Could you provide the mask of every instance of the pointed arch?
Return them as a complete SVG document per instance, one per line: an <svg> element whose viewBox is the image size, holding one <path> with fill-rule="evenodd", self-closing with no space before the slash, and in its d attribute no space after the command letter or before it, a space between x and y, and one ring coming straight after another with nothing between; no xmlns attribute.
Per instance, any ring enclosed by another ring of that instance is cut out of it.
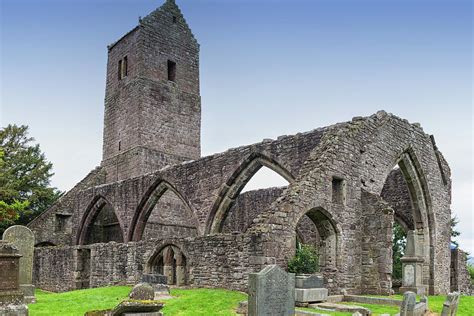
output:
<svg viewBox="0 0 474 316"><path fill-rule="evenodd" d="M266 167L280 175L291 184L294 180L294 176L284 167L275 160L268 157L260 153L254 153L249 156L234 172L228 180L223 186L220 191L217 199L211 209L206 225L206 234L220 232L227 216L228 212L244 187L250 180L262 167Z"/></svg>
<svg viewBox="0 0 474 316"><path fill-rule="evenodd" d="M424 258L423 269L423 284L427 287L430 294L434 294L434 286L432 282L435 272L434 243L436 232L435 218L432 209L431 195L428 184L421 165L413 149L409 146L398 158L393 165L398 165L405 181L409 194L411 205L413 221L413 228L416 232L415 239L418 248L422 250L422 257ZM395 219L400 224L400 220L395 213Z"/></svg>
<svg viewBox="0 0 474 316"><path fill-rule="evenodd" d="M148 189L138 206L133 216L128 235L128 241L137 241L141 240L149 217L154 208L158 202L167 191L174 193L179 199L191 214L195 217L194 212L189 203L179 191L167 181L159 179ZM198 221L194 218L197 224Z"/></svg>
<svg viewBox="0 0 474 316"><path fill-rule="evenodd" d="M83 245L88 243L90 237L92 226L97 219L99 215L105 207L110 211L110 215L113 219L117 221L114 225L118 225L118 230L116 231L119 237L109 240L102 240L99 242L115 241L122 242L124 241L123 234L123 226L115 210L112 205L104 196L98 195L91 202L87 208L82 218L76 238L76 245Z"/></svg>

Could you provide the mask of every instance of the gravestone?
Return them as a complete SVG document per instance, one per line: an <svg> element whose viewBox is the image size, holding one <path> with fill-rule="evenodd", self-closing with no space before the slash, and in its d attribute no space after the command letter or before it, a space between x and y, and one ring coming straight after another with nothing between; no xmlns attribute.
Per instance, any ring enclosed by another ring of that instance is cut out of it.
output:
<svg viewBox="0 0 474 316"><path fill-rule="evenodd" d="M288 273L276 265L268 265L258 273L251 273L249 276L249 283L248 316L267 316L278 315L285 316L294 315L295 295L295 274Z"/></svg>
<svg viewBox="0 0 474 316"><path fill-rule="evenodd" d="M19 273L20 269L19 264L19 260L21 256L16 248L11 244L4 241L0 240L0 315L17 316L28 315L28 309L24 302L24 297L19 285Z"/></svg>
<svg viewBox="0 0 474 316"><path fill-rule="evenodd" d="M19 280L20 288L23 292L25 297L25 304L35 303L34 289L35 291L34 285L32 285L32 272L33 266L34 244L35 240L33 232L27 227L19 225L15 225L8 228L3 234L3 240L4 240L14 245L18 249L21 256L19 263Z"/></svg>
<svg viewBox="0 0 474 316"><path fill-rule="evenodd" d="M154 291L153 287L149 284L145 283L140 283L134 286L129 294L129 298L133 300L153 300L154 298Z"/></svg>
<svg viewBox="0 0 474 316"><path fill-rule="evenodd" d="M459 303L460 297L460 293L454 292L453 293L449 293L443 305L441 316L452 316L456 315Z"/></svg>
<svg viewBox="0 0 474 316"><path fill-rule="evenodd" d="M400 308L400 316L413 316L414 314L416 303L416 294L413 292L408 291L404 293L403 298L402 304Z"/></svg>
<svg viewBox="0 0 474 316"><path fill-rule="evenodd" d="M399 290L402 293L409 291L421 295L426 293L426 286L421 283L423 283L422 276L423 264L424 260L421 254L421 247L417 233L412 230L407 232L407 237L405 255L401 258L402 266L402 285Z"/></svg>

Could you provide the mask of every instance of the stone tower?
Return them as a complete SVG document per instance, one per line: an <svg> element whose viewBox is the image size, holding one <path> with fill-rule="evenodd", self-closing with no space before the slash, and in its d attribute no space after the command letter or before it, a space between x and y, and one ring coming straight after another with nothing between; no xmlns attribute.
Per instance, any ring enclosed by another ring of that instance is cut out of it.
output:
<svg viewBox="0 0 474 316"><path fill-rule="evenodd" d="M174 0L167 0L162 6L144 18L140 20L139 25L126 34L116 42L108 47L108 56L106 86L103 143L103 155L102 164L107 174L107 182L117 181L144 174L161 168L165 166L199 158L200 154L200 135L201 113L199 83L199 46L184 18Z"/></svg>

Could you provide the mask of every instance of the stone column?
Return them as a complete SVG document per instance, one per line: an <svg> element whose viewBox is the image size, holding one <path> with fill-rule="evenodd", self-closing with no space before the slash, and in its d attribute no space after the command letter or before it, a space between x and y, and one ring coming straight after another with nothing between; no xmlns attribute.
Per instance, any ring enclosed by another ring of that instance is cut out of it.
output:
<svg viewBox="0 0 474 316"><path fill-rule="evenodd" d="M19 280L20 288L24 294L26 304L34 303L36 301L34 294L35 287L32 283L32 278L33 262L35 238L33 232L25 226L16 225L8 228L3 234L3 239L15 246L18 250L21 257L19 261Z"/></svg>
<svg viewBox="0 0 474 316"><path fill-rule="evenodd" d="M18 251L13 245L1 240L0 241L0 315L19 316L28 315L28 309L24 302L24 297L23 293L20 289L19 279L20 269L20 265L19 261L21 257Z"/></svg>
<svg viewBox="0 0 474 316"><path fill-rule="evenodd" d="M426 285L423 285L423 264L424 260L420 252L421 250L418 244L417 236L415 231L407 231L407 242L405 254L401 259L402 263L402 287L400 287L400 292L403 293L409 291L413 292L419 295L421 294L425 294L427 290Z"/></svg>
<svg viewBox="0 0 474 316"><path fill-rule="evenodd" d="M167 284L170 285L175 284L174 275L174 269L173 264L174 256L173 251L170 247L166 247L163 251L163 273L167 278Z"/></svg>
<svg viewBox="0 0 474 316"><path fill-rule="evenodd" d="M182 253L180 252L176 254L175 253L176 265L176 283L178 286L185 285L186 270L185 263L185 259Z"/></svg>

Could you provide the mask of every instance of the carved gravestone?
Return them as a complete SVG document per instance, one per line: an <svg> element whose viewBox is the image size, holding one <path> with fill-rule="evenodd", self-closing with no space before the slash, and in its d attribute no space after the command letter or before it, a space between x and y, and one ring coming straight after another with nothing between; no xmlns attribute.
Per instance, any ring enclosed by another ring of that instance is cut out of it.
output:
<svg viewBox="0 0 474 316"><path fill-rule="evenodd" d="M35 303L34 289L34 285L32 285L32 274L33 264L34 244L35 240L33 232L25 226L16 225L8 228L3 234L3 240L4 240L14 245L18 249L21 256L19 264L19 278L20 288L23 292L25 297L25 303Z"/></svg>
<svg viewBox="0 0 474 316"><path fill-rule="evenodd" d="M460 294L456 292L452 292L454 293L449 293L443 305L441 316L455 316L457 312L459 302L460 298Z"/></svg>
<svg viewBox="0 0 474 316"><path fill-rule="evenodd" d="M414 314L416 303L416 294L413 292L408 291L404 293L403 298L402 304L400 308L400 316L413 316Z"/></svg>
<svg viewBox="0 0 474 316"><path fill-rule="evenodd" d="M295 275L291 273L286 272L276 265L269 265L258 273L253 273L249 275L249 284L248 288L249 292L248 307L248 316L264 316L279 315L283 316L290 315L294 315L295 295Z"/></svg>
<svg viewBox="0 0 474 316"><path fill-rule="evenodd" d="M19 285L19 260L21 256L16 248L11 244L4 241L0 240L0 315L19 316L28 315L28 309L24 302L24 297Z"/></svg>

